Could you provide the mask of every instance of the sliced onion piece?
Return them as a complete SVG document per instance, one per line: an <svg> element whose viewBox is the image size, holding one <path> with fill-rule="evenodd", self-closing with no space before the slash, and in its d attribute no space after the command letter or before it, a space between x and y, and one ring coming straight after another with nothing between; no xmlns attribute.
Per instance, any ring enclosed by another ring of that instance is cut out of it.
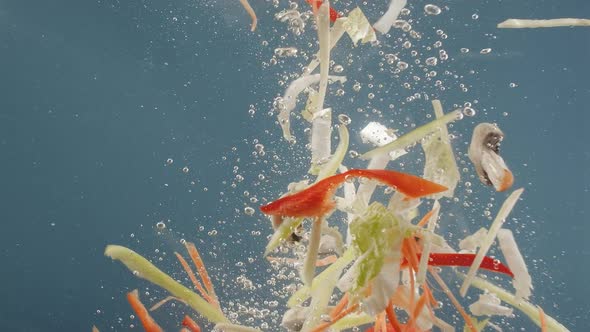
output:
<svg viewBox="0 0 590 332"><path fill-rule="evenodd" d="M468 156L474 165L477 173L482 183L493 187L498 191L504 191L508 189L512 186L514 180L512 174L499 154L499 148L504 136L503 132L494 124L486 123L481 123L474 128L474 130L468 152Z"/></svg>

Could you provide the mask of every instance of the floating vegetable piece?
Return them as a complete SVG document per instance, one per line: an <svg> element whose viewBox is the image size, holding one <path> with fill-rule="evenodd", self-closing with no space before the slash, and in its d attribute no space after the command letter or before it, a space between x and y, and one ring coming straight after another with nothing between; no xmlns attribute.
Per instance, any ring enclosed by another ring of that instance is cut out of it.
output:
<svg viewBox="0 0 590 332"><path fill-rule="evenodd" d="M401 11L406 5L407 1L405 0L391 0L391 1L387 10L385 13L373 26L376 30L383 34L387 34L394 23L397 19Z"/></svg>
<svg viewBox="0 0 590 332"><path fill-rule="evenodd" d="M485 256L493 243L498 231L499 231L524 190L523 187L511 193L509 197L505 200L491 225L481 246L476 256L460 289L460 293L463 298L466 294L471 282L475 276Z"/></svg>
<svg viewBox="0 0 590 332"><path fill-rule="evenodd" d="M131 306L133 310L139 319L146 332L162 332L162 329L155 321L150 315L148 311L140 300L138 291L137 289L127 294L127 299Z"/></svg>
<svg viewBox="0 0 590 332"><path fill-rule="evenodd" d="M580 26L590 26L590 19L574 18L560 18L558 19L508 19L502 22L497 25L498 28L542 28L557 27Z"/></svg>
<svg viewBox="0 0 590 332"><path fill-rule="evenodd" d="M283 131L283 135L286 140L291 141L292 137L290 131L290 113L296 106L298 95L305 89L313 84L320 82L320 74L303 76L293 81L286 90L281 102L279 104L279 112L278 117L279 123ZM329 79L334 82L338 81L342 83L346 82L346 77L342 76L329 76Z"/></svg>
<svg viewBox="0 0 590 332"><path fill-rule="evenodd" d="M233 324L227 323L219 323L214 326L215 331L226 332L261 332L261 330L254 328L247 327L240 325Z"/></svg>
<svg viewBox="0 0 590 332"><path fill-rule="evenodd" d="M283 197L269 204L260 207L261 211L268 215L283 217L320 217L331 211L335 206L335 202L330 199L339 185L348 179L354 177L364 177L371 180L375 180L392 187L411 198L421 197L444 191L446 187L437 184L412 175L394 171L386 170L373 170L351 169L349 171L332 176L318 182L306 189L297 193Z"/></svg>
<svg viewBox="0 0 590 332"><path fill-rule="evenodd" d="M458 110L446 114L442 117L416 128L410 132L399 137L395 140L381 147L369 151L361 156L361 159L369 159L377 155L388 153L393 151L402 150L414 144L439 128L451 122L453 122L462 118L462 113Z"/></svg>
<svg viewBox="0 0 590 332"><path fill-rule="evenodd" d="M331 7L329 7L329 18L331 22L335 22L339 17L340 19L340 14L334 9ZM323 1L319 0L306 0L312 7L315 11L316 10L321 7L322 4L323 6Z"/></svg>
<svg viewBox="0 0 590 332"><path fill-rule="evenodd" d="M480 247L487 234L487 230L485 228L481 228L476 232L466 237L462 240L460 241L459 246L460 249L463 250L475 252L476 251L478 247Z"/></svg>
<svg viewBox="0 0 590 332"><path fill-rule="evenodd" d="M448 191L434 195L434 198L447 197L452 198L454 195L454 190L460 179L460 173L457 165L449 137L448 131L445 125L441 125L439 129L422 141L422 146L425 155L424 178L448 187ZM439 119L444 116L442 105L439 100L433 100L432 103L436 118Z"/></svg>
<svg viewBox="0 0 590 332"><path fill-rule="evenodd" d="M182 322L182 326L186 327L192 332L201 332L201 329L197 323L187 315L186 314Z"/></svg>
<svg viewBox="0 0 590 332"><path fill-rule="evenodd" d="M476 254L458 253L432 253L429 255L428 266L455 266L468 267L472 265L476 257ZM505 274L511 277L515 277L511 269L496 259L486 256L485 255L478 268ZM418 258L420 258L421 254L417 254ZM407 264L407 260L406 262L403 264Z"/></svg>
<svg viewBox="0 0 590 332"><path fill-rule="evenodd" d="M349 145L349 133L347 127L343 123L338 126L339 137L340 137L339 143L335 151L328 161L321 168L318 175L317 181L321 180L336 173L336 172L344 159Z"/></svg>
<svg viewBox="0 0 590 332"><path fill-rule="evenodd" d="M485 315L490 316L494 315L507 316L513 316L513 309L506 307L501 305L501 301L495 294L491 293L486 293L484 294L480 294L478 300L469 306L470 311L477 316L483 316Z"/></svg>
<svg viewBox="0 0 590 332"><path fill-rule="evenodd" d="M331 114L332 112L331 108L326 108L314 114L312 122L311 139L311 152L312 156L311 161L312 164L309 173L317 175L323 165L330 159L331 151L331 135L332 131L331 126L332 118Z"/></svg>
<svg viewBox="0 0 590 332"><path fill-rule="evenodd" d="M539 307L527 301L517 297L506 290L486 280L476 277L472 278L472 285L477 288L494 294L501 300L527 315L534 323L540 327L546 325L547 331L566 332L569 330L549 315L543 313L544 321L542 323ZM458 275L465 278L466 276L462 274Z"/></svg>
<svg viewBox="0 0 590 332"><path fill-rule="evenodd" d="M329 9L329 1L326 0L319 8L316 14L316 24L318 28L319 51L320 69L320 79L317 106L317 112L323 109L324 102L327 90L328 78L330 63L330 53L331 49L330 44L330 32Z"/></svg>
<svg viewBox="0 0 590 332"><path fill-rule="evenodd" d="M198 295L187 288L160 270L146 259L130 249L116 245L108 245L105 250L105 256L111 257L112 259L121 261L128 269L134 272L134 275L147 280L165 289L178 298L184 301L188 305L204 317L212 322L229 322L219 308L210 304Z"/></svg>
<svg viewBox="0 0 590 332"><path fill-rule="evenodd" d="M359 40L363 43L372 42L377 40L375 32L373 28L368 20L360 8L358 6L348 14L345 24L346 31L351 39L354 45L356 46Z"/></svg>
<svg viewBox="0 0 590 332"><path fill-rule="evenodd" d="M500 248L506 260L508 265L514 273L513 285L516 291L516 297L521 297L528 300L531 294L532 287L532 279L529 273L524 260L522 256L511 231L507 229L499 229L497 236Z"/></svg>
<svg viewBox="0 0 590 332"><path fill-rule="evenodd" d="M513 183L513 175L506 165L499 153L500 144L504 137L503 133L496 125L488 123L481 123L475 127L468 152L468 156L473 163L481 181L488 186L493 186L498 191L504 191L510 188Z"/></svg>
<svg viewBox="0 0 590 332"><path fill-rule="evenodd" d="M255 31L257 24L257 17L253 9L249 3L248 0L240 0L240 2L244 8L250 16L252 20L251 29L251 31Z"/></svg>

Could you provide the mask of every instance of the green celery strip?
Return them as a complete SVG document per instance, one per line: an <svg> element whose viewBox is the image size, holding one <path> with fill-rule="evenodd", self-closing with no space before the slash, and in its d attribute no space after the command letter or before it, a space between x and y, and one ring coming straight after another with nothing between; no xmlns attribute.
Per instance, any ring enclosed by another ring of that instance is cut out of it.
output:
<svg viewBox="0 0 590 332"><path fill-rule="evenodd" d="M274 233L266 247L264 255L265 257L275 249L280 246L281 242L289 237L297 228L302 222L304 218L291 218L283 221Z"/></svg>
<svg viewBox="0 0 590 332"><path fill-rule="evenodd" d="M414 144L431 133L446 125L459 119L462 115L461 111L456 110L417 128L399 137L395 140L381 147L376 148L360 156L360 158L366 160L378 155L387 153L396 150L404 149Z"/></svg>
<svg viewBox="0 0 590 332"><path fill-rule="evenodd" d="M104 254L114 260L119 260L130 270L139 277L144 279L165 289L177 298L182 300L208 320L214 323L229 323L229 321L220 310L210 304L197 294L176 281L168 275L160 270L146 259L132 250L122 246L114 245L108 245L105 250Z"/></svg>
<svg viewBox="0 0 590 332"><path fill-rule="evenodd" d="M471 283L471 285L482 290L496 294L499 298L525 314L537 325L541 328L541 324L539 307L523 299L518 300L515 295L500 287L478 277L474 277ZM544 314L547 330L548 331L569 331L569 330L553 318L546 314ZM458 273L462 277L465 279L466 275Z"/></svg>

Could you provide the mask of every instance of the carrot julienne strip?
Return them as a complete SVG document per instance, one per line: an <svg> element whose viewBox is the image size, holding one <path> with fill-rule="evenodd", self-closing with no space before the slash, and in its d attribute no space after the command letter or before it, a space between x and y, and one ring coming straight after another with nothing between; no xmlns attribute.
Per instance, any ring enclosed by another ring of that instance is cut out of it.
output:
<svg viewBox="0 0 590 332"><path fill-rule="evenodd" d="M213 286L212 282L209 276L202 260L195 245L190 242L186 242L185 245L193 262L197 268L197 271L199 274L209 295L217 306L219 307L219 304Z"/></svg>
<svg viewBox="0 0 590 332"><path fill-rule="evenodd" d="M434 210L431 210L425 214L423 218L419 221L417 225L418 227L422 227L426 225L433 214L434 212Z"/></svg>
<svg viewBox="0 0 590 332"><path fill-rule="evenodd" d="M394 310L392 300L390 300L387 307L386 308L386 313L390 323L396 332L400 332L402 331L401 327Z"/></svg>
<svg viewBox="0 0 590 332"><path fill-rule="evenodd" d="M186 314L182 322L182 326L186 327L192 332L201 332L201 329L199 325L192 319L187 315Z"/></svg>
<svg viewBox="0 0 590 332"><path fill-rule="evenodd" d="M206 301L213 304L214 303L212 299L207 292L203 287L196 277L190 266L188 264L186 260L178 253L176 252L174 253L194 285L198 290Z"/></svg>
<svg viewBox="0 0 590 332"><path fill-rule="evenodd" d="M540 306L538 307L540 318L541 332L547 332L547 326L545 316L543 309Z"/></svg>
<svg viewBox="0 0 590 332"><path fill-rule="evenodd" d="M246 11L250 16L252 21L251 27L251 31L255 31L257 24L257 17L255 12L249 3L248 0L240 0L240 2Z"/></svg>
<svg viewBox="0 0 590 332"><path fill-rule="evenodd" d="M452 293L446 284L438 274L432 267L427 268L431 274L443 290L443 291L451 301L454 306L464 319L468 328L472 332L478 332L473 323L470 316L466 312L456 298Z"/></svg>
<svg viewBox="0 0 590 332"><path fill-rule="evenodd" d="M162 332L162 329L149 314L148 310L146 308L140 300L138 290L136 289L131 292L127 293L127 299L140 321L146 332Z"/></svg>
<svg viewBox="0 0 590 332"><path fill-rule="evenodd" d="M173 296L167 296L167 297L163 299L157 303L152 306L149 310L150 311L154 311L156 310L163 305L171 300L176 300L184 303L185 304L187 303L182 300Z"/></svg>
<svg viewBox="0 0 590 332"><path fill-rule="evenodd" d="M354 305L348 308L343 310L334 317L330 322L326 322L319 325L310 332L322 332L341 319L350 313L358 309L359 304L354 304Z"/></svg>
<svg viewBox="0 0 590 332"><path fill-rule="evenodd" d="M345 293L339 302L332 310L330 313L330 316L332 319L337 316L337 314L341 312L346 306L348 303L348 293Z"/></svg>

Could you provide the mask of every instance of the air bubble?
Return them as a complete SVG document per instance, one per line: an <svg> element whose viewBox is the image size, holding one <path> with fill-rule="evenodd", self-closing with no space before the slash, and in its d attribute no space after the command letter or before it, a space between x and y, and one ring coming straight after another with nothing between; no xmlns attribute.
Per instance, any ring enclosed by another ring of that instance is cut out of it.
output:
<svg viewBox="0 0 590 332"><path fill-rule="evenodd" d="M339 114L338 117L339 122L344 125L348 125L350 124L352 120L351 119L348 115L344 114Z"/></svg>
<svg viewBox="0 0 590 332"><path fill-rule="evenodd" d="M439 15L441 12L441 8L435 5L431 4L427 4L426 6L425 4L424 10L427 15Z"/></svg>

